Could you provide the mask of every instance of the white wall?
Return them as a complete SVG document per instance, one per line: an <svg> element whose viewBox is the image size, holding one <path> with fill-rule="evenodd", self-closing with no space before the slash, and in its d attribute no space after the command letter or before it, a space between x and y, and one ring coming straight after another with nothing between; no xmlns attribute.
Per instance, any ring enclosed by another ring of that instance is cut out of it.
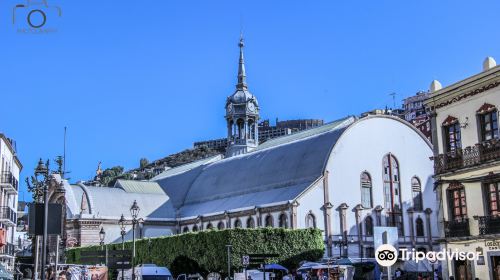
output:
<svg viewBox="0 0 500 280"><path fill-rule="evenodd" d="M353 210L355 206L361 203L361 197L360 174L365 170L371 175L373 191L373 207L379 205L384 206L383 189L383 166L382 162L384 155L391 153L398 159L400 169L401 193L402 197L405 228L405 235L409 236L410 232L406 209L412 206L411 180L414 175L421 180L423 196L423 209L432 208L432 228L433 236L438 236L436 213L436 198L433 188L433 162L428 158L432 156L432 150L422 136L417 133L415 129L399 120L380 116L374 116L361 119L346 130L333 149L328 162L330 199L333 206L332 212L333 217L332 226L334 235L341 234L340 228L338 206L343 203L347 203L347 222L348 234L355 235L355 214ZM376 224L374 209L363 210L363 217L373 212L374 224ZM419 215L425 220L425 214L416 212L415 218ZM382 214L382 224L386 222Z"/></svg>
<svg viewBox="0 0 500 280"><path fill-rule="evenodd" d="M297 228L306 228L306 217L311 210L316 219L316 224L317 228L324 229L324 217L322 208L324 200L323 195L323 187L322 180L307 191L297 200L299 204L297 208Z"/></svg>

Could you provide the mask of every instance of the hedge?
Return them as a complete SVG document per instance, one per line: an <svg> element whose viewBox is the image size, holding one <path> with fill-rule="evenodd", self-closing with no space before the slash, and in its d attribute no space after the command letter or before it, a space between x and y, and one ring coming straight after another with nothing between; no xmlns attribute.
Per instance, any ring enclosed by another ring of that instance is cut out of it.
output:
<svg viewBox="0 0 500 280"><path fill-rule="evenodd" d="M231 262L232 270L238 270L242 268L241 257L247 254L259 254L266 253L279 254L279 257L270 260L270 262L279 263L291 269L298 267L300 260L316 261L321 258L324 252L324 245L321 231L316 229L295 229L269 228L260 228L256 229L234 229L201 231L156 238L148 238L136 240L136 264L145 263L153 263L157 265L169 267L175 275L179 272L208 272L219 272L227 275L227 244L232 244ZM86 250L101 250L101 246L91 246L68 249L66 255L68 263L79 263L80 252ZM110 250L121 249L121 243L107 245ZM125 249L132 249L132 242L125 242Z"/></svg>

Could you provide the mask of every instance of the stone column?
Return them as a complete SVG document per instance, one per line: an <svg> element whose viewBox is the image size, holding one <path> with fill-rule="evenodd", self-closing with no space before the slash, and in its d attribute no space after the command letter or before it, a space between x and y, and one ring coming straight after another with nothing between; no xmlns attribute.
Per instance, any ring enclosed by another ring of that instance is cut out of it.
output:
<svg viewBox="0 0 500 280"><path fill-rule="evenodd" d="M230 141L232 137L232 129L231 120L227 120L227 135L228 141Z"/></svg>
<svg viewBox="0 0 500 280"><path fill-rule="evenodd" d="M433 240L431 226L431 219L430 215L432 214L432 210L430 208L426 208L424 212L425 214L426 219L427 237L429 249L429 251L431 251L433 246L432 247Z"/></svg>
<svg viewBox="0 0 500 280"><path fill-rule="evenodd" d="M332 255L332 243L331 236L332 232L331 225L331 216L332 218L331 210L333 206L329 200L329 187L328 178L329 172L325 171L323 175L323 191L324 197L323 210L324 216L325 232L325 236L327 243L327 254L330 258Z"/></svg>
<svg viewBox="0 0 500 280"><path fill-rule="evenodd" d="M260 208L256 208L256 227L262 227L262 213Z"/></svg>
<svg viewBox="0 0 500 280"><path fill-rule="evenodd" d="M248 139L249 137L248 138L249 134L248 119L246 116L244 123L244 139Z"/></svg>
<svg viewBox="0 0 500 280"><path fill-rule="evenodd" d="M415 248L416 246L415 234L414 223L414 212L413 208L410 207L407 211L409 220L410 233L410 237L412 246L412 248Z"/></svg>
<svg viewBox="0 0 500 280"><path fill-rule="evenodd" d="M297 218L297 208L299 205L300 204L296 201L293 201L290 205L290 228L295 229L299 228L298 227Z"/></svg>
<svg viewBox="0 0 500 280"><path fill-rule="evenodd" d="M228 212L226 210L225 214L226 224L226 228L229 228L227 229L231 228L231 220Z"/></svg>
<svg viewBox="0 0 500 280"><path fill-rule="evenodd" d="M362 221L361 219L363 207L361 204L357 204L355 208L355 215L357 231L359 256L362 257L364 256L363 246L362 233Z"/></svg>
<svg viewBox="0 0 500 280"><path fill-rule="evenodd" d="M342 240L345 242L348 242L347 233L347 226L346 215L347 210L349 207L346 203L342 203L338 208L339 213L340 217L340 227L342 236ZM348 245L343 253L344 256L349 255L344 252L348 250L348 249ZM343 246L341 243L340 246Z"/></svg>
<svg viewBox="0 0 500 280"><path fill-rule="evenodd" d="M382 212L384 208L382 206L378 205L379 206L376 206L374 210L375 210L376 214L376 225L378 226L382 226L382 219L381 212Z"/></svg>

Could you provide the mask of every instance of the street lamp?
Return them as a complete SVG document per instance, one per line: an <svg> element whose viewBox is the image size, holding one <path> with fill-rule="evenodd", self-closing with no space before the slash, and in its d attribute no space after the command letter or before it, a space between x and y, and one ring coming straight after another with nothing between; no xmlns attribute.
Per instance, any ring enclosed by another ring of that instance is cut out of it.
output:
<svg viewBox="0 0 500 280"><path fill-rule="evenodd" d="M41 274L42 272L41 279L45 279L47 277L46 273L47 253L48 226L48 185L50 180L49 173L49 161L47 160L45 164L43 162L41 158L40 159L37 166L34 171L34 176L31 176L31 184L27 177L26 182L29 192L33 192L33 196L34 200L38 203L43 203L44 207L43 233L42 246L42 259L41 263L42 267Z"/></svg>
<svg viewBox="0 0 500 280"><path fill-rule="evenodd" d="M121 231L122 249L123 252L124 249L124 238L126 233L125 228L125 223L126 221L123 214L122 214L120 219L119 222L120 227ZM124 279L124 259L123 255L124 253L122 252L122 280Z"/></svg>
<svg viewBox="0 0 500 280"><path fill-rule="evenodd" d="M126 221L123 214L122 214L120 219L119 222L120 227L121 231L122 245L122 250L124 250L124 238L126 233L125 228L125 223Z"/></svg>
<svg viewBox="0 0 500 280"><path fill-rule="evenodd" d="M347 239L345 240L344 241L342 236L339 236L338 239L338 241L333 241L333 242L336 248L338 246L340 250L339 258L342 258L343 256L342 249L345 249L344 255L345 254L347 258L348 254L348 245L349 241ZM354 239L352 236L350 242L351 243L355 242L354 241Z"/></svg>
<svg viewBox="0 0 500 280"><path fill-rule="evenodd" d="M135 227L138 222L137 218L139 213L140 209L138 205L136 200L135 199L130 209L130 211L132 218L132 233L133 243L132 262L132 280L135 280L135 270L134 263L136 251L135 242Z"/></svg>
<svg viewBox="0 0 500 280"><path fill-rule="evenodd" d="M102 226L99 232L99 235L101 248L101 250L104 244L104 241L106 233L105 232L103 228Z"/></svg>

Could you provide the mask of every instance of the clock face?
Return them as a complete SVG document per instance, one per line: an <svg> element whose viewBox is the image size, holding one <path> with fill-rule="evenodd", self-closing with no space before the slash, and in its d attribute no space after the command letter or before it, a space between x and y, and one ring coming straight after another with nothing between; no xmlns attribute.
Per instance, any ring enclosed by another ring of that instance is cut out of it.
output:
<svg viewBox="0 0 500 280"><path fill-rule="evenodd" d="M255 111L255 107L253 103L249 103L248 106L249 111L254 112Z"/></svg>

